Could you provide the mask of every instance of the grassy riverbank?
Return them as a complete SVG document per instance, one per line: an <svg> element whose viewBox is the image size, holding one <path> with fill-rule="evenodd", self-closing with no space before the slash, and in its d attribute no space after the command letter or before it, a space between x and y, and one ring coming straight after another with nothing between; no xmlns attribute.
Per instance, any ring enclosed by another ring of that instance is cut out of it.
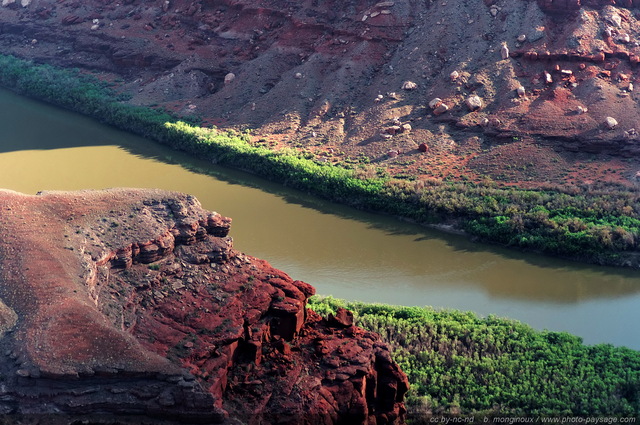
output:
<svg viewBox="0 0 640 425"><path fill-rule="evenodd" d="M181 122L166 112L126 104L125 97L94 78L72 70L57 69L46 65L39 65L9 56L0 56L0 85L25 95L96 118L103 122L204 158L245 170L315 195L361 208L388 213L423 223L450 223L479 239L527 250L604 264L638 266L640 234L639 193L621 189L597 191L585 189L557 190L525 190L467 183L452 183L435 180L412 181L376 175L368 164L360 164L350 169L324 164L293 150L274 151L262 146L252 145L246 135L209 128L203 128L194 123Z"/></svg>
<svg viewBox="0 0 640 425"><path fill-rule="evenodd" d="M313 297L309 306L323 316L341 307L353 310L357 325L380 334L383 340L390 345L395 359L409 378L411 386L407 401L410 416L417 422L429 416L454 415L571 416L640 416L640 352L608 345L585 346L578 337L563 333L537 331L526 325L515 321L493 317L482 319L472 313L455 311L436 311L430 308L404 307L343 301L331 298Z"/></svg>

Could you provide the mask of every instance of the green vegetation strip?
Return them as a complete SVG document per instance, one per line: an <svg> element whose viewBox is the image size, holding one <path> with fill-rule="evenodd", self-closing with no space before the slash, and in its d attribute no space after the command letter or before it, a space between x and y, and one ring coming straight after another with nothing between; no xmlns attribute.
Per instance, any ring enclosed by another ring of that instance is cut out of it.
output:
<svg viewBox="0 0 640 425"><path fill-rule="evenodd" d="M251 144L246 134L201 127L193 123L182 122L164 111L127 104L112 88L92 77L73 70L59 69L46 65L39 65L10 56L0 56L0 85L25 95L94 117L107 124L150 138L177 149L230 166L242 169L315 195L361 208L383 212L424 223L453 222L470 234L484 240L524 249L593 262L617 265L635 265L640 239L639 193L630 191L546 190L537 191L494 187L469 183L452 183L437 181L408 181L379 176L364 178L371 173L366 163L353 170L321 163L290 149L277 151Z"/></svg>
<svg viewBox="0 0 640 425"><path fill-rule="evenodd" d="M379 334L391 347L393 357L408 376L411 386L407 401L409 416L418 422L426 417L446 415L527 416L640 416L640 352L608 345L587 346L577 337L565 333L537 331L519 322L490 316L484 319L468 312L442 311L419 307L401 307L379 304L368 304L314 296L308 306L323 316L341 307L353 310L357 325Z"/></svg>

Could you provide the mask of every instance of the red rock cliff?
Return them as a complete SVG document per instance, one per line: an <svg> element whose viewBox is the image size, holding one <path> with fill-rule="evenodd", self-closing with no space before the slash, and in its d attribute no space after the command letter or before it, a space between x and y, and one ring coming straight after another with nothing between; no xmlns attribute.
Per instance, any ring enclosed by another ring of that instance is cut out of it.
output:
<svg viewBox="0 0 640 425"><path fill-rule="evenodd" d="M118 189L105 191L52 192L31 196L9 191L0 191L0 353L5 353L0 363L3 380L0 412L10 414L108 414L156 416L174 420L224 424L234 418L253 423L396 424L403 422L403 398L408 388L407 379L390 357L388 349L376 335L353 326L349 314L344 311L327 321L305 308L307 298L314 293L314 288L271 267L267 262L236 252L228 235L230 219L203 210L195 197L160 191Z"/></svg>

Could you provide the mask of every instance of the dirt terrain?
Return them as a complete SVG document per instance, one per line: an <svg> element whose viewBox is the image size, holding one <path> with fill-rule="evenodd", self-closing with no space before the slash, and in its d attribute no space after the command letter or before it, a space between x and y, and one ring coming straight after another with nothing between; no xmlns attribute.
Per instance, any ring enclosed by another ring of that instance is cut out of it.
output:
<svg viewBox="0 0 640 425"><path fill-rule="evenodd" d="M131 102L201 117L208 124L252 130L257 143L303 150L321 161L361 167L364 173L386 172L401 178L427 178L492 182L529 187L616 184L636 186L638 140L637 69L640 58L640 8L631 0L456 0L343 1L225 0L4 0L0 9L0 42L3 52L58 65L89 70L132 96Z"/></svg>
<svg viewBox="0 0 640 425"><path fill-rule="evenodd" d="M46 423L60 415L139 415L183 422L232 424L247 423L395 424L403 422L407 379L377 335L353 326L353 316L344 309L325 320L304 307L315 288L271 267L267 262L236 252L228 235L231 219L203 210L196 199L184 194L147 190L119 189L104 191L58 192L29 195L0 190L0 282L0 372L2 376L0 414L37 415ZM92 423L114 423L111 416Z"/></svg>

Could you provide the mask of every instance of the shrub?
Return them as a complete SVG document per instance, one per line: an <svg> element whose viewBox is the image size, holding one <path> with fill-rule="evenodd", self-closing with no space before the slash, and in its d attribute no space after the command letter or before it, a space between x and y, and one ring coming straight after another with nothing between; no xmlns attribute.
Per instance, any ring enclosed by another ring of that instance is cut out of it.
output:
<svg viewBox="0 0 640 425"><path fill-rule="evenodd" d="M431 308L395 306L342 301L329 297L314 296L310 299L309 307L323 316L341 307L353 310L356 325L379 334L384 341L390 345L394 359L408 376L411 386L407 401L409 413L416 420L423 414L481 413L488 414L568 416L624 415L635 416L640 414L640 352L608 345L585 346L580 338L563 332L537 331L522 323L493 316L481 318L472 313L456 311L437 311Z"/></svg>

